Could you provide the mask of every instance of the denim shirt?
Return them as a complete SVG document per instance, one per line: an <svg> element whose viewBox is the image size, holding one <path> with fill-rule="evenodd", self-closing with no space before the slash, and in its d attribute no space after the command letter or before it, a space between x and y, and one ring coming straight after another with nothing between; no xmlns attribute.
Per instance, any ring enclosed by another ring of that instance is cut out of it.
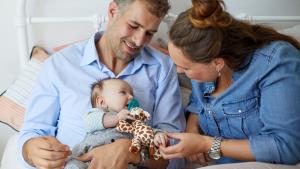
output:
<svg viewBox="0 0 300 169"><path fill-rule="evenodd" d="M300 52L290 44L282 41L276 41L263 48L257 50L252 54L246 67L242 70L234 72L232 76L232 83L230 87L217 97L210 96L216 87L214 82L209 82L203 83L192 81L192 93L190 97L190 101L186 111L198 114L199 120L199 124L204 134L211 136L221 136L226 139L248 139L251 150L257 161L288 164L294 164L300 161L300 86ZM215 163L220 163L239 162L236 160L223 157Z"/></svg>

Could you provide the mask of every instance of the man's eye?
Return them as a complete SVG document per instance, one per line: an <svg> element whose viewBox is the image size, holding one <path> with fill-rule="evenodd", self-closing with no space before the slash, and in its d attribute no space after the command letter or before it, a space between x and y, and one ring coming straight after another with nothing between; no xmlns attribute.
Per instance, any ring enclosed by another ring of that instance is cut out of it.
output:
<svg viewBox="0 0 300 169"><path fill-rule="evenodd" d="M155 34L151 32L147 32L146 35L149 36L153 36Z"/></svg>
<svg viewBox="0 0 300 169"><path fill-rule="evenodd" d="M139 27L135 26L129 24L129 28L133 29L137 29Z"/></svg>

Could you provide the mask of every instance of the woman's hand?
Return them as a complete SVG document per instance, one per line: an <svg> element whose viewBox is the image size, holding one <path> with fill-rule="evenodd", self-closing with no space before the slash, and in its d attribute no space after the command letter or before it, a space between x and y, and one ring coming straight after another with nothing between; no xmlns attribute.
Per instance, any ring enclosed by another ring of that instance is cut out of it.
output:
<svg viewBox="0 0 300 169"><path fill-rule="evenodd" d="M211 161L207 155L207 153L200 153L186 157L187 160L191 162L200 164L204 166L207 166L210 161Z"/></svg>
<svg viewBox="0 0 300 169"><path fill-rule="evenodd" d="M63 167L64 167L67 158L71 153L71 152L68 146L60 143L55 137L49 136L44 136L46 137L41 137L33 138L29 140L24 144L23 149L23 156L26 161L31 165L37 168L50 169L59 169Z"/></svg>
<svg viewBox="0 0 300 169"><path fill-rule="evenodd" d="M91 161L90 165L89 165L88 169L122 169L127 168L129 162L130 163L137 163L141 160L139 154L134 154L130 152L129 151L129 147L131 143L132 142L128 139L120 139L110 144L104 145L97 147L85 154L79 157L78 156L78 160L86 162L87 161Z"/></svg>
<svg viewBox="0 0 300 169"><path fill-rule="evenodd" d="M190 133L201 134L202 132L199 127L198 120L198 115L194 113L190 113L188 120L186 129L186 133ZM206 152L204 153L200 153L189 156L186 157L187 160L194 163L198 163L204 166L208 165L208 162L210 162L210 159L208 157Z"/></svg>
<svg viewBox="0 0 300 169"><path fill-rule="evenodd" d="M168 138L178 139L180 143L170 146L166 147L160 146L160 152L162 155L164 159L168 159L179 158L187 157L201 153L207 153L211 146L211 141L212 141L210 137L201 135L200 134L190 133L167 133Z"/></svg>

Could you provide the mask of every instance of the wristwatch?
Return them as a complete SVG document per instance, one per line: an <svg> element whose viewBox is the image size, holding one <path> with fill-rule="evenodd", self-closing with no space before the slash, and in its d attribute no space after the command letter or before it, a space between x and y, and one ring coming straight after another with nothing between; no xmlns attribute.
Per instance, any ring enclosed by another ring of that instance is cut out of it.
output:
<svg viewBox="0 0 300 169"><path fill-rule="evenodd" d="M213 139L212 144L212 146L208 152L209 159L210 158L214 160L217 160L221 158L221 150L220 152L221 147L222 137L217 137L216 135Z"/></svg>

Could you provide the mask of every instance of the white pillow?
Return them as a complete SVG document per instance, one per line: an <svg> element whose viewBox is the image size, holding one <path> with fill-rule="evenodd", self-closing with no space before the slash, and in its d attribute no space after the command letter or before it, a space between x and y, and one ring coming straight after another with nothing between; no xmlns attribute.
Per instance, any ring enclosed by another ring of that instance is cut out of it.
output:
<svg viewBox="0 0 300 169"><path fill-rule="evenodd" d="M0 122L8 125L14 129L18 131L22 125L24 117L25 109L26 104L30 97L33 86L42 66L42 63L50 56L45 52L43 52L43 49L34 47L33 49L36 49L32 54L31 60L29 61L13 83L0 98Z"/></svg>
<svg viewBox="0 0 300 169"><path fill-rule="evenodd" d="M300 24L293 26L292 27L280 30L279 31L279 32L293 37L300 42Z"/></svg>
<svg viewBox="0 0 300 169"><path fill-rule="evenodd" d="M1 162L1 169L21 169L23 168L19 161L18 156L17 143L18 135L19 137L18 133L17 133L12 136L11 136L7 142L3 156Z"/></svg>

